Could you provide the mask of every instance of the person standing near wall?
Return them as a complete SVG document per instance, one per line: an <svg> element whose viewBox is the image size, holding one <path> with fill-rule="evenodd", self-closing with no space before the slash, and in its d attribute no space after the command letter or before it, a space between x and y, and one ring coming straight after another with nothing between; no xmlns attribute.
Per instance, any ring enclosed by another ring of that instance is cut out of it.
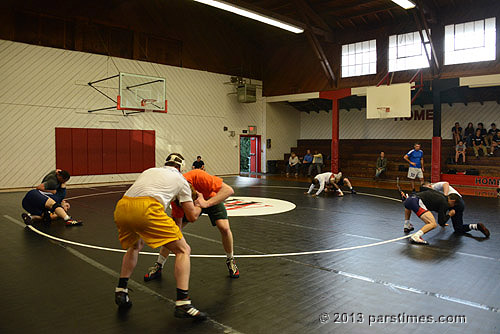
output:
<svg viewBox="0 0 500 334"><path fill-rule="evenodd" d="M197 156L197 159L193 162L192 167L192 169L198 169L205 170L205 165L203 161L201 160L201 156Z"/></svg>
<svg viewBox="0 0 500 334"><path fill-rule="evenodd" d="M423 152L419 143L414 143L414 149L410 150L403 158L409 163L409 168L407 176L411 181L413 192L416 192L415 183L414 179L418 177L420 181L420 185L422 185L424 181L424 174L423 176L424 169L424 165Z"/></svg>

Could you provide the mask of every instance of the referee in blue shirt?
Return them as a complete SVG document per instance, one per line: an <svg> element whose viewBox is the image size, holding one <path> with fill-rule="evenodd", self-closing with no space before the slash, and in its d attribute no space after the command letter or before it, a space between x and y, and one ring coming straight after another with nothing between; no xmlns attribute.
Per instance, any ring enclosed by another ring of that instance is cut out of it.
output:
<svg viewBox="0 0 500 334"><path fill-rule="evenodd" d="M407 177L411 180L412 188L414 193L416 191L415 187L415 183L414 179L418 177L420 181L420 185L422 185L424 181L424 174L423 176L424 168L423 151L421 150L421 146L418 142L414 144L414 149L410 150L407 154L405 154L403 158L409 163L409 168Z"/></svg>

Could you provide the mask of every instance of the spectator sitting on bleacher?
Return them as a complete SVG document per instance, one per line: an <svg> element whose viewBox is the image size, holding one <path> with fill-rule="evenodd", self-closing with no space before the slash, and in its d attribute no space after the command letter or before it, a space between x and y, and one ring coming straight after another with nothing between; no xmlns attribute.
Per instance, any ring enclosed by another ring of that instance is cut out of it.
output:
<svg viewBox="0 0 500 334"><path fill-rule="evenodd" d="M472 122L469 122L464 132L464 138L468 147L471 147L472 145L472 138L473 138L475 134L475 130Z"/></svg>
<svg viewBox="0 0 500 334"><path fill-rule="evenodd" d="M452 129L452 133L455 144L456 146L461 139L462 141L462 129L460 126L459 122L456 122L454 127Z"/></svg>
<svg viewBox="0 0 500 334"><path fill-rule="evenodd" d="M489 156L493 156L494 155L494 151L500 147L500 131L497 131L495 135L492 137L491 144L491 150Z"/></svg>
<svg viewBox="0 0 500 334"><path fill-rule="evenodd" d="M376 166L376 173L374 179L377 180L380 176L382 173L386 171L387 163L387 158L385 158L385 153L382 151L377 159Z"/></svg>
<svg viewBox="0 0 500 334"><path fill-rule="evenodd" d="M474 137L473 138L473 148L476 158L479 159L479 149L482 149L484 156L487 156L487 151L484 138L481 133L482 132L480 128L478 128Z"/></svg>
<svg viewBox="0 0 500 334"><path fill-rule="evenodd" d="M291 156L289 157L289 161L287 166L286 169L286 176L288 177L290 173L290 170L294 170L295 172L295 176L298 176L299 166L300 166L300 162L298 158L295 153L296 152L291 152Z"/></svg>
<svg viewBox="0 0 500 334"><path fill-rule="evenodd" d="M455 164L458 164L458 161L461 154L462 156L462 160L464 165L465 164L466 148L467 148L463 141L461 139L457 145L456 144L455 151Z"/></svg>
<svg viewBox="0 0 500 334"><path fill-rule="evenodd" d="M313 157L313 161L311 165L309 167L308 175L312 175L312 168L315 167L316 167L317 171L317 175L321 173L321 167L323 163L323 155L316 150L315 149Z"/></svg>
<svg viewBox="0 0 500 334"><path fill-rule="evenodd" d="M306 174L306 172L309 177L311 172L310 168L313 160L313 156L311 154L310 148L306 150L306 154L303 158L303 163L302 161L303 167L303 173Z"/></svg>
<svg viewBox="0 0 500 334"><path fill-rule="evenodd" d="M478 129L481 131L480 133L484 140L484 144L486 147L486 141L487 131L484 127L483 123L481 122L479 123L478 124L478 128L476 129L476 133Z"/></svg>
<svg viewBox="0 0 500 334"><path fill-rule="evenodd" d="M492 140L495 135L499 134L499 132L500 130L496 128L496 124L495 123L491 123L491 127L488 131L487 136L486 134L485 140L486 146L492 146Z"/></svg>

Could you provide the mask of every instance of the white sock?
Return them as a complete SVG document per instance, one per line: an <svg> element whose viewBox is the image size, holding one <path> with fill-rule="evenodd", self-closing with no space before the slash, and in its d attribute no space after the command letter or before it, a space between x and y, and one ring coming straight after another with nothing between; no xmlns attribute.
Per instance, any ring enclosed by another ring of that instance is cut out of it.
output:
<svg viewBox="0 0 500 334"><path fill-rule="evenodd" d="M469 227L473 230L477 230L477 224L469 224Z"/></svg>
<svg viewBox="0 0 500 334"><path fill-rule="evenodd" d="M157 262L162 265L162 267L164 266L167 260L167 257L162 256L164 255L159 254L158 257Z"/></svg>
<svg viewBox="0 0 500 334"><path fill-rule="evenodd" d="M66 215L63 219L66 221L72 218L68 215Z"/></svg>
<svg viewBox="0 0 500 334"><path fill-rule="evenodd" d="M404 227L409 227L410 225L410 220L405 220L404 225Z"/></svg>
<svg viewBox="0 0 500 334"><path fill-rule="evenodd" d="M416 238L420 237L424 234L422 230L420 230L418 231L414 234L415 239Z"/></svg>
<svg viewBox="0 0 500 334"><path fill-rule="evenodd" d="M226 257L229 259L233 258L235 256L233 254L235 253L233 252L229 253L226 253Z"/></svg>

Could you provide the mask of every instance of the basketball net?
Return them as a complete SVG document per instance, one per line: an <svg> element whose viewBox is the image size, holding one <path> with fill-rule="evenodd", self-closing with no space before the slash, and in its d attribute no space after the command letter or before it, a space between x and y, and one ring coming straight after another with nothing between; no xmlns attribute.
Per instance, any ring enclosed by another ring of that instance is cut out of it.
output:
<svg viewBox="0 0 500 334"><path fill-rule="evenodd" d="M391 109L389 106L383 106L381 107L377 107L377 110L379 115L379 119L383 119L388 118L390 117L390 113Z"/></svg>
<svg viewBox="0 0 500 334"><path fill-rule="evenodd" d="M147 112L153 112L154 110L154 108L147 108L149 107L157 101L156 99L142 99L141 102L141 107L144 107L144 111Z"/></svg>

